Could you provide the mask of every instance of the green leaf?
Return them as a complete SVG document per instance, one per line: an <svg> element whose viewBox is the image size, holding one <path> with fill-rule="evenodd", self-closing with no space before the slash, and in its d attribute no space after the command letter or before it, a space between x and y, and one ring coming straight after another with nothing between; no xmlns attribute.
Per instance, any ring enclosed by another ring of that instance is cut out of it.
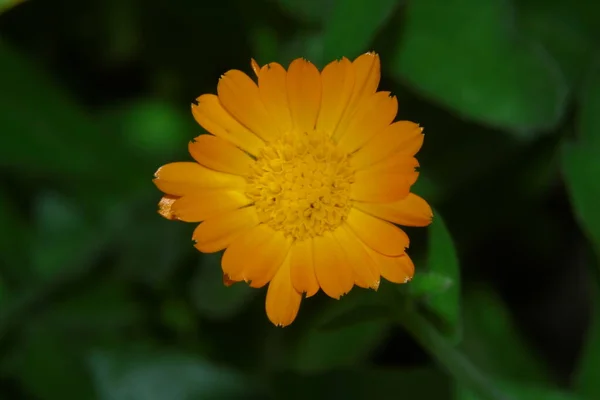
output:
<svg viewBox="0 0 600 400"><path fill-rule="evenodd" d="M346 0L336 2L332 12L324 28L324 60L328 61L340 58L344 56L351 59L371 49L367 48L372 41L378 31L387 21L399 4L399 0Z"/></svg>
<svg viewBox="0 0 600 400"><path fill-rule="evenodd" d="M600 371L600 286L597 284L593 290L593 303L590 315L591 322L587 329L585 336L585 343L583 347L576 371L575 380L575 389L579 395L583 396L588 399L593 399L600 398L600 386L598 383L598 371ZM598 274L595 275L598 279Z"/></svg>
<svg viewBox="0 0 600 400"><path fill-rule="evenodd" d="M228 287L223 284L223 274L221 266L221 253L201 254L202 263L201 267L195 275L190 286L192 301L196 308L204 315L213 319L228 319L240 312L259 291L250 287L244 282L236 283Z"/></svg>
<svg viewBox="0 0 600 400"><path fill-rule="evenodd" d="M110 181L111 187L129 179L139 179L137 161L138 156L125 145L122 137L111 131L103 132L98 122L89 115L36 64L20 54L0 40L0 64L3 68L3 72L0 76L0 102L3 106L0 110L0 125L8 132L19 133L0 135L0 167L10 167L20 174L34 174L40 177L49 177L84 178L87 183L92 179ZM106 161L110 154L110 162Z"/></svg>
<svg viewBox="0 0 600 400"><path fill-rule="evenodd" d="M140 152L149 156L171 156L185 151L188 142L194 137L200 135L200 130L187 106L176 108L171 104L159 99L148 98L150 99L138 99L118 106L105 112L103 118L112 125L117 134L123 137L126 144L132 150Z"/></svg>
<svg viewBox="0 0 600 400"><path fill-rule="evenodd" d="M291 17L293 17L305 22L316 24L324 22L327 18L334 6L336 0L277 0L282 9Z"/></svg>
<svg viewBox="0 0 600 400"><path fill-rule="evenodd" d="M4 304L4 302L8 295L8 291L3 279L2 278L0 275L0 305Z"/></svg>
<svg viewBox="0 0 600 400"><path fill-rule="evenodd" d="M272 62L277 60L278 56L279 38L276 30L269 26L263 25L255 27L251 32L251 39L255 60L261 65ZM285 65L286 69L287 65Z"/></svg>
<svg viewBox="0 0 600 400"><path fill-rule="evenodd" d="M34 398L41 400L60 400L65 399L65 392L73 399L93 399L93 393L92 381L86 370L84 361L73 345L73 338L56 329L49 327L45 324L36 323L31 325L20 334L12 367L16 378Z"/></svg>
<svg viewBox="0 0 600 400"><path fill-rule="evenodd" d="M73 200L52 192L41 193L36 201L34 210L35 220L35 235L36 251L32 253L33 269L38 277L45 279L61 271L77 253L81 253L88 241L92 240L95 231L87 222L80 207Z"/></svg>
<svg viewBox="0 0 600 400"><path fill-rule="evenodd" d="M432 223L429 228L429 243L427 269L428 273L436 275L445 278L447 287L445 291L437 293L430 293L425 300L428 307L442 319L446 326L453 336L458 335L459 328L460 300L460 269L457 255L450 234L447 229L441 216L436 212Z"/></svg>
<svg viewBox="0 0 600 400"><path fill-rule="evenodd" d="M600 108L600 62L598 60L588 72L586 79L582 88L582 92L579 100L580 108L578 115L578 126L579 140L587 147L591 147L596 151L600 151L600 117L597 112Z"/></svg>
<svg viewBox="0 0 600 400"><path fill-rule="evenodd" d="M411 188L411 192L412 192L422 197L427 200L430 204L436 204L440 203L443 197L443 191L440 184L439 186L433 179L425 172L421 172L417 181Z"/></svg>
<svg viewBox="0 0 600 400"><path fill-rule="evenodd" d="M91 151L89 138L97 136L93 125L84 113L46 76L30 62L0 41L0 62L4 70L0 77L0 100L3 106L0 112L0 126L11 132L18 132L18 135L0 135L0 165L44 172L58 172L69 174L91 173L95 169L101 169L102 165L99 153ZM38 100L40 93L44 93L44 99ZM34 109L35 118L31 118Z"/></svg>
<svg viewBox="0 0 600 400"><path fill-rule="evenodd" d="M389 318L389 312L383 305L367 304L359 305L345 313L333 318L322 325L319 329L328 330L335 330L348 327L360 323L375 321Z"/></svg>
<svg viewBox="0 0 600 400"><path fill-rule="evenodd" d="M588 64L594 45L594 40L598 34L592 26L588 26L586 15L598 15L600 8L596 2L578 1L568 2L561 0L526 0L516 2L518 27L522 27L525 34L543 44L544 47L557 62L571 87L578 84Z"/></svg>
<svg viewBox="0 0 600 400"><path fill-rule="evenodd" d="M464 327L461 347L474 363L484 370L495 376L510 380L534 382L542 384L551 382L550 373L544 363L540 361L532 350L530 343L526 342L518 330L509 311L498 296L489 288L480 288L468 292L463 302Z"/></svg>
<svg viewBox="0 0 600 400"><path fill-rule="evenodd" d="M455 284L452 279L445 275L434 272L425 272L423 273L416 273L408 286L408 292L413 296L436 295L442 294Z"/></svg>
<svg viewBox="0 0 600 400"><path fill-rule="evenodd" d="M171 299L167 299L161 306L161 315L164 325L181 335L189 334L190 335L197 334L196 329L196 316L192 306L183 300Z"/></svg>
<svg viewBox="0 0 600 400"><path fill-rule="evenodd" d="M401 44L393 60L393 71L399 79L408 81L416 90L467 118L493 126L514 130L520 137L529 138L533 131L548 129L555 126L564 112L567 88L556 62L534 43L529 43L513 29L510 23L513 11L508 2L501 0L480 1L476 0L452 0L442 3L435 0L421 0L408 3L405 31Z"/></svg>
<svg viewBox="0 0 600 400"><path fill-rule="evenodd" d="M301 31L298 33L291 39L280 46L279 58L283 66L287 66L290 62L299 57L303 57L307 59L317 66L317 68L322 69L327 61L323 56L323 45L324 45L322 32L318 30L308 30L306 31Z"/></svg>
<svg viewBox="0 0 600 400"><path fill-rule="evenodd" d="M44 324L61 330L65 335L86 333L95 335L100 334L111 334L116 333L121 329L127 329L140 323L143 319L143 311L140 303L135 299L126 286L109 281L97 283L93 288L87 288L82 294L75 294L71 297L58 302L49 310L39 317Z"/></svg>
<svg viewBox="0 0 600 400"><path fill-rule="evenodd" d="M576 395L546 386L540 386L520 384L512 382L500 382L499 387L502 392L511 400L584 400ZM483 400L483 397L481 397L461 386L458 385L455 398L457 400Z"/></svg>
<svg viewBox="0 0 600 400"><path fill-rule="evenodd" d="M598 151L594 148L589 146L579 146L567 143L562 147L562 167L570 197L572 206L579 223L591 241L599 258L600 256L600 208L597 206L600 201L600 186L597 182L597 179L600 174L600 160Z"/></svg>
<svg viewBox="0 0 600 400"><path fill-rule="evenodd" d="M148 202L144 202L140 210L139 220L128 228L130 233L122 240L123 250L117 270L121 273L155 287L162 287L171 275L182 265L182 260L194 250L191 241L191 232L193 228L188 224L167 220L159 216L155 212L160 194L156 193L157 197ZM132 215L138 210L131 210ZM149 264L153 268L148 268Z"/></svg>
<svg viewBox="0 0 600 400"><path fill-rule="evenodd" d="M31 278L31 261L32 253L30 248L33 236L27 221L18 208L15 200L7 193L0 189L0 224L4 233L0 241L0 252L6 265L2 272L8 280L14 281L20 283L27 283Z"/></svg>
<svg viewBox="0 0 600 400"><path fill-rule="evenodd" d="M163 351L135 352L120 352L97 351L90 358L90 364L98 397L99 400L180 400L200 399L249 398L255 391L245 377L231 370L213 365L206 361L188 355Z"/></svg>
<svg viewBox="0 0 600 400"><path fill-rule="evenodd" d="M581 95L581 108L578 118L578 128L579 139L578 143L565 143L562 148L561 157L562 169L566 185L575 214L581 227L588 237L600 261L600 210L597 206L600 201L600 186L597 179L600 173L600 159L598 155L600 151L600 116L597 111L600 104L600 64L596 64L590 71L583 91Z"/></svg>
<svg viewBox="0 0 600 400"><path fill-rule="evenodd" d="M466 358L447 337L441 335L437 328L426 318L422 315L413 307L397 307L395 310L395 320L407 330L411 335L449 375L453 377L456 381L466 385L477 393L481 395L484 400L508 400L496 386L493 381Z"/></svg>
<svg viewBox="0 0 600 400"><path fill-rule="evenodd" d="M0 14L1 14L7 11L13 7L25 1L23 0L0 0Z"/></svg>
<svg viewBox="0 0 600 400"><path fill-rule="evenodd" d="M399 369L367 369L363 368L354 369L343 369L317 374L301 375L286 373L278 374L275 380L275 390L278 398L305 400L309 398L316 400L324 399L362 399L395 400L399 398L412 399L430 399L443 400L450 399L451 386L447 377L438 370L421 368Z"/></svg>
<svg viewBox="0 0 600 400"><path fill-rule="evenodd" d="M294 350L291 362L292 369L303 372L323 371L339 367L345 367L359 365L381 341L389 329L391 324L388 319L363 319L357 318L351 325L340 323L339 318L344 319L349 313L354 312L361 307L377 304L379 300L379 292L355 289L338 301L325 299L328 304L322 313L318 315L311 328L301 337ZM339 328L333 330L337 323ZM328 326L332 329L321 329Z"/></svg>

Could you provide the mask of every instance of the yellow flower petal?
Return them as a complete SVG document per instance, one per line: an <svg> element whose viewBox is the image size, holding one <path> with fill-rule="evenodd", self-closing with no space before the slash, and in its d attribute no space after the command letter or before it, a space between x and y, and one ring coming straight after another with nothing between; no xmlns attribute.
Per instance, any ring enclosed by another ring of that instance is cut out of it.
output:
<svg viewBox="0 0 600 400"><path fill-rule="evenodd" d="M172 206L172 211L178 219L187 222L200 222L223 213L235 210L251 203L251 200L244 194L238 191L224 190L211 190L204 192L196 193L179 198Z"/></svg>
<svg viewBox="0 0 600 400"><path fill-rule="evenodd" d="M350 119L354 117L355 112L361 107L362 103L371 97L376 91L379 84L380 76L380 63L379 56L375 53L370 52L362 55L353 61L352 65L355 78L352 93L348 104L338 125L338 129L334 132L333 137L338 138L343 132L342 127L346 127Z"/></svg>
<svg viewBox="0 0 600 400"><path fill-rule="evenodd" d="M291 241L285 238L281 232L275 231L267 225L261 224L245 232L233 241L224 253L222 261L223 271L233 280L240 281L242 280L251 282L250 286L255 287L261 287L270 281L278 269L282 264L289 251L291 245Z"/></svg>
<svg viewBox="0 0 600 400"><path fill-rule="evenodd" d="M358 169L362 169L381 161L393 155L400 155L414 156L422 146L424 137L422 133L422 129L418 124L408 121L399 121L390 125L380 133L376 135L352 156L353 165Z"/></svg>
<svg viewBox="0 0 600 400"><path fill-rule="evenodd" d="M277 128L272 124L271 119L260 97L259 90L254 81L246 74L238 70L230 70L223 75L219 81L217 89L219 99L224 108L238 121L264 140L268 142L274 141L280 136Z"/></svg>
<svg viewBox="0 0 600 400"><path fill-rule="evenodd" d="M431 221L431 209L424 199L409 193L418 176L416 154L424 141L419 125L406 121L393 123L398 107L397 100L387 92L377 92L380 78L380 62L377 53L367 53L350 62L346 57L328 64L321 73L305 59L294 60L286 71L280 64L272 63L260 67L253 59L251 65L258 83L239 70L230 70L218 82L217 95L202 95L192 109L195 119L213 135L202 135L189 145L189 152L197 162L169 163L157 171L154 182L165 194L159 203L159 213L166 218L200 223L193 234L196 249L205 252L225 251L222 261L224 286L245 280L252 287L268 286L265 308L269 319L278 326L287 326L296 318L303 294L309 297L321 290L336 300L356 286L378 289L381 277L399 283L408 281L414 273L414 266L405 251L409 244L409 236L390 222L422 227Z"/></svg>
<svg viewBox="0 0 600 400"><path fill-rule="evenodd" d="M160 167L156 172L154 182L159 189L165 193L178 196L200 192L209 189L236 189L243 190L246 185L245 179L241 177L212 170L194 162L175 162Z"/></svg>
<svg viewBox="0 0 600 400"><path fill-rule="evenodd" d="M352 267L354 272L354 280L356 285L365 288L378 289L380 281L380 273L376 265L364 248L362 243L348 227L342 226L335 231L334 235L347 257L348 261Z"/></svg>
<svg viewBox="0 0 600 400"><path fill-rule="evenodd" d="M353 233L365 244L374 250L384 255L391 256L399 256L404 254L405 250L409 245L409 239L404 231L390 223L369 215L363 212L353 208L348 215L347 222Z"/></svg>
<svg viewBox="0 0 600 400"><path fill-rule="evenodd" d="M366 170L355 172L355 180L351 187L351 196L354 200L366 202L389 202L398 200L407 196L410 191L410 187L412 183L412 175L400 170L389 169L383 170L372 170Z"/></svg>
<svg viewBox="0 0 600 400"><path fill-rule="evenodd" d="M356 77L356 83L354 88L352 101L362 98L365 98L376 92L379 84L381 73L380 59L378 53L370 52L357 57L352 64L354 68Z"/></svg>
<svg viewBox="0 0 600 400"><path fill-rule="evenodd" d="M398 104L395 96L390 96L390 92L377 92L364 102L353 117L349 119L347 125L340 125L340 129L336 133L339 147L348 154L352 153L369 141L372 137L381 132L392 123L397 114Z"/></svg>
<svg viewBox="0 0 600 400"><path fill-rule="evenodd" d="M248 155L228 141L212 135L201 135L188 145L189 152L197 162L209 168L219 171L243 176L247 175L250 170L250 166L253 161Z"/></svg>
<svg viewBox="0 0 600 400"><path fill-rule="evenodd" d="M405 252L403 255L396 257L389 257L378 253L367 247L367 251L379 268L383 277L387 280L394 283L406 283L410 281L414 275L414 265L409 256Z"/></svg>
<svg viewBox="0 0 600 400"><path fill-rule="evenodd" d="M359 171L366 174L375 173L384 174L388 173L393 174L403 174L410 187L417 181L419 174L417 170L419 163L417 159L413 157L408 157L402 154L398 154L389 157L369 167L365 170ZM400 200L400 198L396 197L388 201Z"/></svg>
<svg viewBox="0 0 600 400"><path fill-rule="evenodd" d="M287 90L292 119L294 126L298 132L310 132L314 130L321 103L321 78L318 69L311 63L303 59L296 59L290 64L287 75Z"/></svg>
<svg viewBox="0 0 600 400"><path fill-rule="evenodd" d="M322 88L322 98L321 109L319 113L316 126L317 130L330 135L334 133L350 100L354 86L354 69L350 61L345 57L340 60L333 61L324 68L321 74Z"/></svg>
<svg viewBox="0 0 600 400"><path fill-rule="evenodd" d="M313 247L312 240L305 240L303 241L294 243L290 252L290 263L292 284L297 291L301 293L306 293L306 297L310 297L317 293L319 289L319 284L316 277L313 256Z"/></svg>
<svg viewBox="0 0 600 400"><path fill-rule="evenodd" d="M257 77L259 76L260 68L259 64L253 59L251 59L251 67L253 71Z"/></svg>
<svg viewBox="0 0 600 400"><path fill-rule="evenodd" d="M317 236L313 238L313 246L315 270L316 276L320 286L327 295L333 298L338 299L352 289L354 282L354 276L352 268L348 265L348 261L342 249L337 241L330 232L326 232L323 236Z"/></svg>
<svg viewBox="0 0 600 400"><path fill-rule="evenodd" d="M274 325L283 327L292 323L296 317L301 303L301 294L296 291L292 285L290 273L290 262L288 257L272 279L269 285L266 297L266 312L269 319Z"/></svg>
<svg viewBox="0 0 600 400"><path fill-rule="evenodd" d="M288 102L288 97L286 85L287 72L279 63L271 63L262 67L258 75L258 83L260 95L273 124L277 126L281 134L291 131L292 127L292 122L290 110Z"/></svg>
<svg viewBox="0 0 600 400"><path fill-rule="evenodd" d="M403 199L389 203L373 203L355 202L354 206L363 211L376 217L387 220L400 225L406 226L423 227L428 225L432 222L433 214L431 207L424 199L413 193L409 193L409 195Z"/></svg>
<svg viewBox="0 0 600 400"><path fill-rule="evenodd" d="M237 281L231 280L227 274L223 273L223 284L227 287L231 286L232 285L235 283L237 283Z"/></svg>
<svg viewBox="0 0 600 400"><path fill-rule="evenodd" d="M259 224L257 213L254 207L246 207L210 218L203 222L194 230L193 239L196 242L195 247L202 252L207 253L213 253L224 249L230 245L239 234Z"/></svg>
<svg viewBox="0 0 600 400"><path fill-rule="evenodd" d="M247 128L241 124L225 110L216 95L206 94L197 98L197 105L192 104L192 112L194 117L199 124L210 133L223 139L227 140L251 154L256 156L264 145L264 142Z"/></svg>
<svg viewBox="0 0 600 400"><path fill-rule="evenodd" d="M175 215L172 210L172 206L179 197L178 196L164 195L159 202L159 208L158 213L162 216L167 219L174 220L178 218Z"/></svg>

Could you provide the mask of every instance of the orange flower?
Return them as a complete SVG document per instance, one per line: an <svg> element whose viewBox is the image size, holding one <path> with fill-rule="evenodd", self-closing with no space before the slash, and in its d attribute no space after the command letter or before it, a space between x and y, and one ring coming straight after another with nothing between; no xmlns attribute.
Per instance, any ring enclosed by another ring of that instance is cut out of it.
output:
<svg viewBox="0 0 600 400"><path fill-rule="evenodd" d="M422 127L407 121L393 122L397 112L397 99L388 92L377 92L380 76L380 62L377 53L366 53L352 62L345 58L330 63L321 71L304 59L295 59L286 71L280 64L271 63L260 68L253 59L252 67L258 78L258 84L241 71L232 70L222 75L217 87L218 95L206 94L199 97L191 109L196 121L213 135L201 135L188 145L195 162L175 162L157 169L154 182L165 195L159 203L159 213L167 218L200 223L193 234L196 249L208 253L225 250L222 260L225 284L244 281L257 288L269 284L266 300L266 313L273 324L287 326L296 318L303 294L310 298L320 289L337 300L355 286L377 289L382 276L393 283L406 283L412 278L415 267L405 251L409 244L408 235L392 223L408 226L427 226L432 220L432 211L427 202L409 191L418 178L416 154L423 143Z"/></svg>

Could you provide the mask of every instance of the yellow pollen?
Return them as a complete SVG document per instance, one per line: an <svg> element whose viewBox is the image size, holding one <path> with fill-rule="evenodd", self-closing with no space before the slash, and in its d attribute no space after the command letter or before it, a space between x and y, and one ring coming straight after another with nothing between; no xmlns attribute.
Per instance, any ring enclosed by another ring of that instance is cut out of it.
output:
<svg viewBox="0 0 600 400"><path fill-rule="evenodd" d="M248 184L246 194L254 203L258 213L260 221L298 241L304 240L334 230L345 220L351 208L350 187L353 182L354 174L347 157L326 134L315 131L306 133L287 133L279 140L262 149L258 157L252 166L252 171L247 178Z"/></svg>

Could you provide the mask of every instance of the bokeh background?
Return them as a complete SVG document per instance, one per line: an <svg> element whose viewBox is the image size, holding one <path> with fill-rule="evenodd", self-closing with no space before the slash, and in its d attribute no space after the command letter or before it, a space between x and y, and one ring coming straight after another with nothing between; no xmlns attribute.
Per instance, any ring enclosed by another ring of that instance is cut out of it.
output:
<svg viewBox="0 0 600 400"><path fill-rule="evenodd" d="M598 261L600 233L600 3L589 0L176 0L170 2L131 0L30 0L20 2L1 0L0 23L0 399L81 400L306 399L451 399L600 400L600 314ZM425 128L426 142L419 156L422 175L414 190L435 206L436 219L429 229L409 229L417 272L411 284L399 286L383 283L379 293L356 289L337 302L321 294L303 303L297 322L284 329L272 327L264 314L264 292L241 285L223 286L218 255L201 255L190 243L194 225L164 220L156 212L160 194L151 182L154 171L164 163L188 159L187 142L203 132L190 113L190 103L202 93L214 93L219 76L232 67L250 73L251 56L261 64L304 57L320 66L343 55L352 58L371 49L382 55L382 90L390 90L399 98L399 118L417 121Z"/></svg>

